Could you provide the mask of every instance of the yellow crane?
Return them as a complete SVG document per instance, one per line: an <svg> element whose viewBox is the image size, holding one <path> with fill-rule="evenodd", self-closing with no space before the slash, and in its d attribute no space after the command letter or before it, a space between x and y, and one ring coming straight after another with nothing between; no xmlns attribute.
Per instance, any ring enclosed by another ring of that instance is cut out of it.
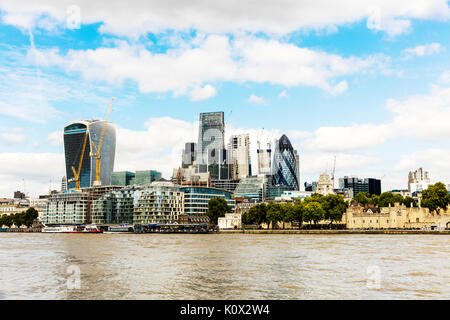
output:
<svg viewBox="0 0 450 320"><path fill-rule="evenodd" d="M73 165L71 168L74 174L74 178L76 186L75 189L77 191L81 190L80 189L80 175L86 147L88 135L89 135L89 126L90 122L89 122L86 128L86 131L83 144L81 153L80 157L80 161L77 170L76 171Z"/></svg>
<svg viewBox="0 0 450 320"><path fill-rule="evenodd" d="M100 175L101 171L101 155L100 153L105 133L108 122L109 115L111 111L112 101L113 103L114 98L112 98L108 109L101 135L100 139L97 147L93 141L91 141L91 144L94 148L96 153L92 152L92 148L91 147L90 157L95 158L96 160L96 179L93 184L93 186L101 186L102 184Z"/></svg>

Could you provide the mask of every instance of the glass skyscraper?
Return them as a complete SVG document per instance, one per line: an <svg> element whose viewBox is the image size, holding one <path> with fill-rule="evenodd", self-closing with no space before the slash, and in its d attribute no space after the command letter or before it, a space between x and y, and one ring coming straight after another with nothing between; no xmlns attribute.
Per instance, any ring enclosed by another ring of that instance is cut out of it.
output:
<svg viewBox="0 0 450 320"><path fill-rule="evenodd" d="M224 112L212 112L208 113L200 113L199 131L199 135L197 147L197 164L205 167L210 164L221 163L223 160L224 151L225 147L224 142Z"/></svg>
<svg viewBox="0 0 450 320"><path fill-rule="evenodd" d="M80 175L80 184L81 188L92 186L96 178L96 159L89 156L91 152L96 153L93 144L98 147L105 121L101 120L93 120L91 121L82 121L71 123L64 128L64 145L66 169L67 185L67 189L74 189L75 185L74 174L72 170L72 165L77 172L80 161L86 130L88 137L85 149ZM101 170L100 177L103 185L111 185L111 176L114 166L116 142L116 130L114 124L108 123L106 127L105 133L100 153L101 159Z"/></svg>
<svg viewBox="0 0 450 320"><path fill-rule="evenodd" d="M299 157L297 151L293 149L293 148L287 136L283 134L280 139L276 141L275 146L274 159L272 168L273 182L272 181L273 187L280 187L287 190L299 190Z"/></svg>

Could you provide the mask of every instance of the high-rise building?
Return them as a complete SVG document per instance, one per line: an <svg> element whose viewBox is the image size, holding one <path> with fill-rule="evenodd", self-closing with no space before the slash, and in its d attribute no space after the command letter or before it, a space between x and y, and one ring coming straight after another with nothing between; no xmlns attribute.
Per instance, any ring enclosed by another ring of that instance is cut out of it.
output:
<svg viewBox="0 0 450 320"><path fill-rule="evenodd" d="M293 149L291 143L286 135L282 135L280 139L276 141L275 145L274 160L272 165L273 185L276 189L293 190L299 190L300 183L299 166L299 156L296 150Z"/></svg>
<svg viewBox="0 0 450 320"><path fill-rule="evenodd" d="M256 202L261 202L265 200L267 196L268 176L262 175L254 176L244 177L240 182L235 191L235 198L245 198L250 199Z"/></svg>
<svg viewBox="0 0 450 320"><path fill-rule="evenodd" d="M346 176L339 179L339 189L353 189L353 196L356 196L360 192L366 192L370 194L374 194L379 195L381 194L381 180L372 178L368 178L360 179L357 177L350 177Z"/></svg>
<svg viewBox="0 0 450 320"><path fill-rule="evenodd" d="M66 176L63 176L61 182L61 192L65 192L67 189L67 180Z"/></svg>
<svg viewBox="0 0 450 320"><path fill-rule="evenodd" d="M162 176L160 172L153 170L145 170L143 171L136 171L136 173L127 171L117 172L113 172L111 175L111 185L116 186L140 186L147 185L162 178Z"/></svg>
<svg viewBox="0 0 450 320"><path fill-rule="evenodd" d="M242 134L240 135L235 135L231 136L228 146L227 154L228 156L228 162L231 166L231 179L241 179L247 176L251 176L250 146L249 135L247 134Z"/></svg>
<svg viewBox="0 0 450 320"><path fill-rule="evenodd" d="M221 164L225 161L224 157L225 153L223 152L225 148L224 141L224 112L212 112L208 113L200 113L199 130L199 135L197 147L197 164L201 167L200 172L204 172L207 171L207 166L211 164Z"/></svg>
<svg viewBox="0 0 450 320"><path fill-rule="evenodd" d="M430 176L428 171L424 171L421 167L415 171L410 171L408 177L408 190L411 194L412 193L419 191L420 192L427 188L431 184L430 180Z"/></svg>
<svg viewBox="0 0 450 320"><path fill-rule="evenodd" d="M185 149L183 150L182 157L182 168L187 168L191 165L193 165L196 160L197 156L197 144L193 142L190 142L185 144Z"/></svg>
<svg viewBox="0 0 450 320"><path fill-rule="evenodd" d="M266 149L262 149L258 146L257 152L258 158L258 174L263 175L269 175L271 170L271 156L272 152L271 147L269 142L268 144L268 148Z"/></svg>
<svg viewBox="0 0 450 320"><path fill-rule="evenodd" d="M72 166L76 172L80 162L85 136L88 135L81 168L80 177L80 187L90 187L96 179L96 158L90 156L91 152L96 153L93 144L98 147L104 126L105 121L101 120L92 120L90 121L81 121L72 123L64 128L64 144L67 182L68 182L67 188L71 189L75 188L75 181ZM114 166L116 141L116 133L115 126L111 123L107 123L100 153L101 161L101 170L100 177L103 185L110 185L110 181Z"/></svg>

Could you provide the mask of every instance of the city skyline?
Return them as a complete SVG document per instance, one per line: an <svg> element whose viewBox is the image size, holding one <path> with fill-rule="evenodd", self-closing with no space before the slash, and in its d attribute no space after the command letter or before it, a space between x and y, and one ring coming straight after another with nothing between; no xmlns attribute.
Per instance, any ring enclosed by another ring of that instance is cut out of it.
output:
<svg viewBox="0 0 450 320"><path fill-rule="evenodd" d="M62 128L69 123L82 119L102 119L111 96L116 98L110 120L117 125L116 171L159 170L167 179L180 164L184 143L198 141L198 115L203 112L224 112L225 144L232 135L249 134L252 170L257 173L257 140L263 146L285 134L300 155L300 183L316 181L321 173L331 170L336 155L336 178L353 175L382 179L382 190L408 189L408 173L421 167L430 172L432 181L450 182L449 122L450 118L450 41L448 36L450 11L447 1L423 1L405 13L403 1L397 1L388 6L382 1L373 1L370 5L354 3L351 10L340 10L342 3L305 7L300 3L273 4L261 2L261 10L273 13L264 17L264 25L257 21L261 11L229 2L226 12L242 12L240 17L226 14L220 5L207 8L191 2L192 10L207 13L206 18L177 21L165 10L148 3L131 2L127 10L105 5L107 14L103 15L92 9L88 2L76 1L70 2L80 9L80 25L76 26L76 10L67 4L47 1L26 10L16 4L0 1L0 78L0 120L4 124L0 130L0 196L9 197L13 191L22 190L35 196L47 193L50 187L57 190L65 173ZM141 11L156 12L130 25L121 23L126 15L137 15ZM292 8L284 15L279 15L278 6ZM174 3L171 8L177 12L185 7L180 3Z"/></svg>

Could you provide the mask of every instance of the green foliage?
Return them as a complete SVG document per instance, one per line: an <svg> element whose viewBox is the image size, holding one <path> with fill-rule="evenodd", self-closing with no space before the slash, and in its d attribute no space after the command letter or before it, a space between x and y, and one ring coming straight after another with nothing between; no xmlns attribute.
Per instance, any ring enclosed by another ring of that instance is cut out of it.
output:
<svg viewBox="0 0 450 320"><path fill-rule="evenodd" d="M283 220L283 216L282 205L274 202L269 202L269 204L267 206L267 219L268 223L272 223L272 227L275 226L276 223Z"/></svg>
<svg viewBox="0 0 450 320"><path fill-rule="evenodd" d="M218 222L218 218L220 217L224 217L226 213L232 212L232 209L228 204L225 199L221 198L213 198L209 200L208 205L208 210L206 214L210 219L211 224L217 224Z"/></svg>
<svg viewBox="0 0 450 320"><path fill-rule="evenodd" d="M333 222L338 222L342 220L342 215L348 209L348 204L341 195L330 194L323 197L321 203L324 210L325 211L324 218Z"/></svg>
<svg viewBox="0 0 450 320"><path fill-rule="evenodd" d="M403 203L406 207L410 207L412 203L414 207L417 207L417 201L413 198L409 196L407 196L403 199Z"/></svg>
<svg viewBox="0 0 450 320"><path fill-rule="evenodd" d="M358 192L353 198L354 202L358 203L363 206L364 206L370 203L372 199L370 194L366 192Z"/></svg>
<svg viewBox="0 0 450 320"><path fill-rule="evenodd" d="M319 221L325 218L325 211L323 208L321 203L317 201L309 201L305 204L303 212L303 219L305 222L309 222L313 221L315 224Z"/></svg>
<svg viewBox="0 0 450 320"><path fill-rule="evenodd" d="M379 198L378 207L388 207L389 205L394 206L395 203L403 203L403 199L402 195L398 194L395 194L391 192L385 192L381 194Z"/></svg>
<svg viewBox="0 0 450 320"><path fill-rule="evenodd" d="M450 197L446 188L444 184L438 181L436 184L428 186L428 189L423 190L422 195L422 205L430 210L430 212L435 212L439 214L441 209L446 209L450 202Z"/></svg>

